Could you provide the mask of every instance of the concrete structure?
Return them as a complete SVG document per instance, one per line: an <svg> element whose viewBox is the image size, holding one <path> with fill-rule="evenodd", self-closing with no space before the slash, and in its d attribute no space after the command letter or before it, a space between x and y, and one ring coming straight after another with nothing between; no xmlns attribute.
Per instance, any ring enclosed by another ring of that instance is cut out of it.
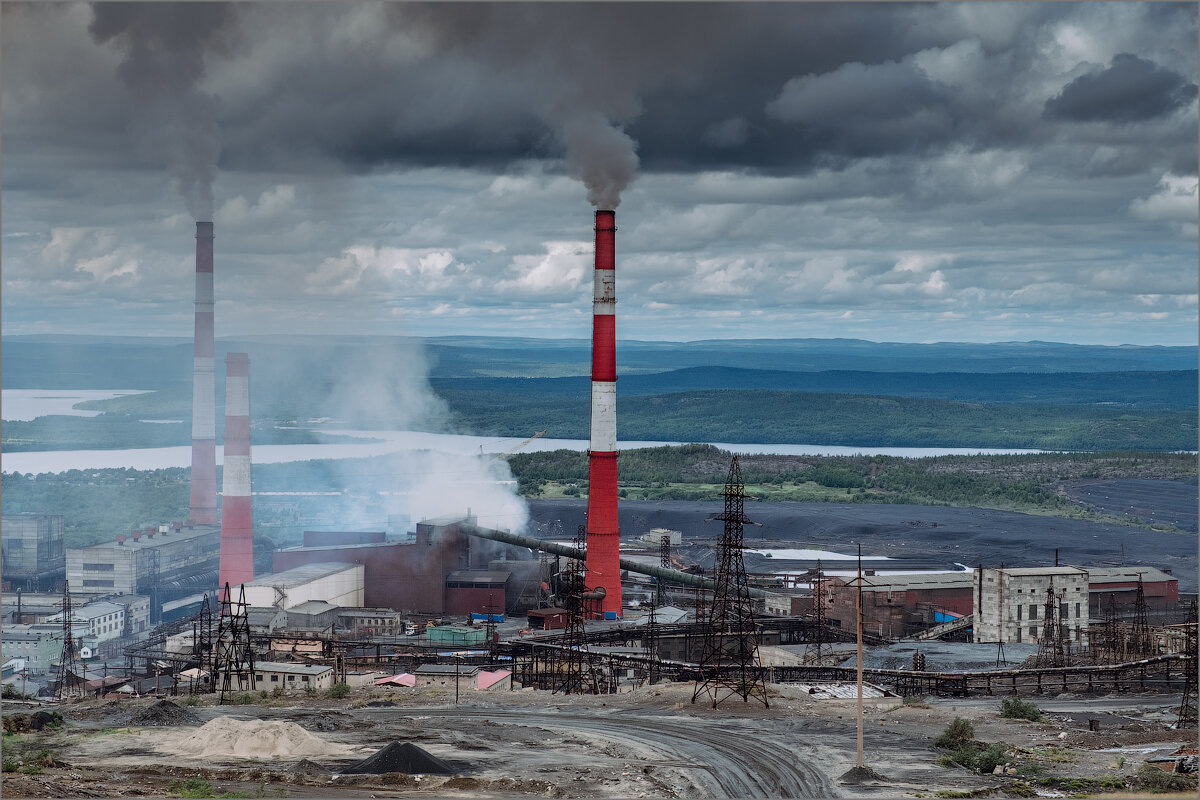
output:
<svg viewBox="0 0 1200 800"><path fill-rule="evenodd" d="M0 632L0 661L6 661L10 659L23 659L26 663L26 672L28 676L43 675L50 671L52 665L57 663L62 653L62 638L61 627L57 632L52 629L34 629L28 625L5 625Z"/></svg>
<svg viewBox="0 0 1200 800"><path fill-rule="evenodd" d="M304 631L332 633L335 627L339 607L328 602L317 600L310 600L290 607L287 611L287 630L292 631Z"/></svg>
<svg viewBox="0 0 1200 800"><path fill-rule="evenodd" d="M247 608L247 623L252 634L267 635L287 628L288 618L288 612L282 609L273 607L260 607L252 606Z"/></svg>
<svg viewBox="0 0 1200 800"><path fill-rule="evenodd" d="M191 487L189 510L189 524L213 525L218 522L215 452L215 399L214 376L215 363L213 261L213 223L209 221L197 221L196 226L194 349L193 377Z"/></svg>
<svg viewBox="0 0 1200 800"><path fill-rule="evenodd" d="M65 560L62 515L30 514L3 515L0 521L3 530L0 539L0 561L3 580L13 589L38 591L54 589L56 584L64 578Z"/></svg>
<svg viewBox="0 0 1200 800"><path fill-rule="evenodd" d="M255 662L255 686L239 686L240 690L254 689L259 690L272 690L277 687L287 690L305 690L309 688L316 690L328 689L334 682L334 671L332 666L299 664L278 662Z"/></svg>
<svg viewBox="0 0 1200 800"><path fill-rule="evenodd" d="M72 593L86 595L141 594L151 598L152 616L164 598L163 587L174 585L186 593L189 586L211 586L216 582L220 532L216 526L175 527L167 526L167 533L158 528L152 535L139 530L129 535L117 534L116 540L81 548L69 548L66 552L66 567Z"/></svg>
<svg viewBox="0 0 1200 800"><path fill-rule="evenodd" d="M219 575L219 591L223 592L226 585L233 587L249 582L254 578L249 397L249 359L246 353L230 353L227 357L226 401L221 522L221 539Z"/></svg>
<svg viewBox="0 0 1200 800"><path fill-rule="evenodd" d="M34 593L16 591L4 593L0 600L4 624L28 624L42 622L59 612L62 607L62 594Z"/></svg>
<svg viewBox="0 0 1200 800"><path fill-rule="evenodd" d="M597 209L595 219L592 367L591 374L591 418L587 530L586 585L588 589L604 588L605 595L592 612L605 618L619 618L622 613L622 603L619 558L618 491L617 468L615 321L615 211Z"/></svg>
<svg viewBox="0 0 1200 800"><path fill-rule="evenodd" d="M365 568L360 564L340 562L317 562L303 565L290 569L261 576L244 583L246 600L252 606L281 608L286 610L311 600L324 601L334 606L349 607L363 607L364 583Z"/></svg>
<svg viewBox="0 0 1200 800"><path fill-rule="evenodd" d="M380 608L339 608L336 614L335 623L339 629L347 633L352 638L368 638L376 636L395 636L403 633L404 621L401 614L390 609Z"/></svg>
<svg viewBox="0 0 1200 800"><path fill-rule="evenodd" d="M973 607L973 578L971 572L879 575L864 571L863 608L864 631L889 638L900 638L935 625L937 612L950 612L955 615L971 614ZM855 629L857 590L853 577L830 576L825 583L828 602L824 613L830 623L851 630Z"/></svg>
<svg viewBox="0 0 1200 800"><path fill-rule="evenodd" d="M1039 643L1044 636L1045 608L1049 589L1053 589L1060 615L1060 622L1073 646L1082 649L1086 644L1086 633L1089 617L1089 593L1088 572L1079 568L1062 566L1029 568L977 569L974 573L974 637L976 642L1000 642Z"/></svg>
<svg viewBox="0 0 1200 800"><path fill-rule="evenodd" d="M105 601L99 601L73 607L71 617L75 626L81 625L85 626L85 643L92 647L109 640L120 638L125 635L125 617L126 609L124 605ZM63 616L61 612L47 619L45 626L61 625Z"/></svg>
<svg viewBox="0 0 1200 800"><path fill-rule="evenodd" d="M639 537L641 542L657 546L661 546L662 537L666 537L670 546L677 546L682 544L682 532L680 531L663 528L655 528Z"/></svg>
<svg viewBox="0 0 1200 800"><path fill-rule="evenodd" d="M124 627L123 636L136 636L150 630L150 598L145 596L130 594L120 594L104 598L105 601L122 607L124 611Z"/></svg>
<svg viewBox="0 0 1200 800"><path fill-rule="evenodd" d="M457 686L463 690L474 688L480 671L478 667L462 664L428 664L418 667L413 674L416 678L415 687L436 687L453 689Z"/></svg>

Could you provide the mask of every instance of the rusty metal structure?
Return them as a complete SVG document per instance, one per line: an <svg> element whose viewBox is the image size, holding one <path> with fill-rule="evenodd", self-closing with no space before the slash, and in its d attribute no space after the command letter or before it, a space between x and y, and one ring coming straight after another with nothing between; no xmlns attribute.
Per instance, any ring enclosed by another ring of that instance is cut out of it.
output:
<svg viewBox="0 0 1200 800"><path fill-rule="evenodd" d="M1043 605L1042 635L1039 639L1039 650L1033 665L1040 667L1061 667L1069 664L1069 642L1060 611L1064 593L1055 593L1053 578L1051 578L1046 591L1046 598Z"/></svg>
<svg viewBox="0 0 1200 800"><path fill-rule="evenodd" d="M605 594L604 586L589 590L586 584L586 572L579 560L573 560L559 579L558 593L561 605L567 612L567 625L562 645L553 651L549 663L555 679L554 693L572 694L577 693L600 694L602 684L597 678L597 670L590 657L585 629L585 620L589 604L604 600ZM586 530L580 525L576 537L576 546L582 545Z"/></svg>
<svg viewBox="0 0 1200 800"><path fill-rule="evenodd" d="M711 605L706 615L704 645L692 699L693 704L703 694L709 698L714 708L730 697L738 694L744 703L753 697L769 707L763 675L758 659L758 634L753 615L753 602L749 594L743 556L743 526L749 522L744 513L745 492L737 456L733 455L724 491L724 512L713 519L725 523L718 548L716 584Z"/></svg>
<svg viewBox="0 0 1200 800"><path fill-rule="evenodd" d="M673 569L673 564L671 554L671 549L670 536L666 535L660 537L660 567L666 570ZM664 578L655 578L656 582L656 601L658 605L664 605L667 601L667 584Z"/></svg>
<svg viewBox="0 0 1200 800"><path fill-rule="evenodd" d="M215 643L216 650L213 675L214 686L220 681L220 694L219 703L223 704L232 697L233 692L245 687L251 690L255 689L254 666L254 657L249 629L248 606L245 597L244 585L239 587L237 599L233 599L229 584L225 584L221 596L219 625Z"/></svg>
<svg viewBox="0 0 1200 800"><path fill-rule="evenodd" d="M1196 727L1198 723L1197 670L1198 648L1197 632L1198 624L1197 600L1193 599L1189 606L1186 636L1185 653L1191 659L1192 667L1186 670L1186 680L1177 717L1176 728Z"/></svg>
<svg viewBox="0 0 1200 800"><path fill-rule="evenodd" d="M829 650L826 634L827 621L826 616L826 606L828 599L821 561L818 559L812 585L812 601L814 629L813 639L808 646L804 658L804 662L820 665Z"/></svg>
<svg viewBox="0 0 1200 800"><path fill-rule="evenodd" d="M1146 658L1155 655L1156 648L1154 639L1151 634L1148 618L1142 574L1139 572L1134 605L1134 616L1129 636L1129 655L1135 658Z"/></svg>

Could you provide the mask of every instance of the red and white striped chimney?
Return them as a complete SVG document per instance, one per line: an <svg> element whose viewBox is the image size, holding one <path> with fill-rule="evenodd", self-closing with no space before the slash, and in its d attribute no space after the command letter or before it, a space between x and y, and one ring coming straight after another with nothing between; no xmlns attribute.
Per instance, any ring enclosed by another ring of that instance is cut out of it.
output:
<svg viewBox="0 0 1200 800"><path fill-rule="evenodd" d="M228 353L227 360L225 433L224 437L219 584L223 593L225 585L237 586L253 579L253 519L252 515L249 392L248 386L249 360L246 353Z"/></svg>
<svg viewBox="0 0 1200 800"><path fill-rule="evenodd" d="M196 222L196 267L192 431L191 489L188 524L216 524L218 520L216 482L215 443L214 358L213 222Z"/></svg>
<svg viewBox="0 0 1200 800"><path fill-rule="evenodd" d="M615 308L615 211L598 209L595 214L595 252L591 394L591 432L589 456L589 481L586 556L586 583L589 588L603 587L606 592L598 610L607 618L620 617L622 609L619 557L616 409Z"/></svg>

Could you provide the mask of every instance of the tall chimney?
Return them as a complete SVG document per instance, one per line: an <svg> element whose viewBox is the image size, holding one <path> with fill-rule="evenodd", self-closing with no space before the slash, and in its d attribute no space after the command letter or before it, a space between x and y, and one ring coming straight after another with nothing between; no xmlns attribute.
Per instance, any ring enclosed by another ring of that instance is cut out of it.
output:
<svg viewBox="0 0 1200 800"><path fill-rule="evenodd" d="M249 399L248 383L249 361L246 353L231 353L227 355L226 404L223 469L219 583L222 593L224 585L236 586L253 579L253 530L252 511Z"/></svg>
<svg viewBox="0 0 1200 800"><path fill-rule="evenodd" d="M192 431L191 489L188 524L216 524L218 520L216 484L215 441L214 360L213 222L196 222L196 267Z"/></svg>
<svg viewBox="0 0 1200 800"><path fill-rule="evenodd" d="M586 559L586 583L589 588L603 587L606 593L597 610L606 618L620 618L622 607L619 554L616 412L615 310L615 211L598 209L595 214L594 301L591 389L591 432L589 456L589 480Z"/></svg>

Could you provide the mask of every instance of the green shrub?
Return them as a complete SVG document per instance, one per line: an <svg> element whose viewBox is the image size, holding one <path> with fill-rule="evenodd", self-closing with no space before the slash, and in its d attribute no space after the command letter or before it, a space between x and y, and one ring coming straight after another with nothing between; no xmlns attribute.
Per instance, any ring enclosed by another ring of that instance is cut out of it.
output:
<svg viewBox="0 0 1200 800"><path fill-rule="evenodd" d="M336 682L326 691L326 696L333 699L339 699L344 698L350 694L351 690L349 686L346 682Z"/></svg>
<svg viewBox="0 0 1200 800"><path fill-rule="evenodd" d="M943 732L934 739L934 744L939 747L947 749L955 749L969 742L974 738L975 733L971 722L956 716Z"/></svg>
<svg viewBox="0 0 1200 800"><path fill-rule="evenodd" d="M1002 743L993 743L977 754L975 761L975 768L984 774L993 772L996 766L1006 763L1007 759L1006 754L1006 746Z"/></svg>
<svg viewBox="0 0 1200 800"><path fill-rule="evenodd" d="M255 696L249 692L245 692L232 696L230 700L231 704L238 705L251 705L255 703Z"/></svg>
<svg viewBox="0 0 1200 800"><path fill-rule="evenodd" d="M15 757L9 756L3 756L0 760L0 771L5 772L14 772L18 770L20 763Z"/></svg>
<svg viewBox="0 0 1200 800"><path fill-rule="evenodd" d="M318 693L312 683L308 683L304 685L304 691L309 697L314 696Z"/></svg>
<svg viewBox="0 0 1200 800"><path fill-rule="evenodd" d="M168 787L168 791L184 798L211 798L215 797L213 786L209 781L199 778L189 778L182 781L178 780L172 781Z"/></svg>
<svg viewBox="0 0 1200 800"><path fill-rule="evenodd" d="M998 715L1003 718L1023 719L1034 722L1040 721L1042 717L1041 713L1035 703L1023 701L1016 697L1010 697L1002 701Z"/></svg>

